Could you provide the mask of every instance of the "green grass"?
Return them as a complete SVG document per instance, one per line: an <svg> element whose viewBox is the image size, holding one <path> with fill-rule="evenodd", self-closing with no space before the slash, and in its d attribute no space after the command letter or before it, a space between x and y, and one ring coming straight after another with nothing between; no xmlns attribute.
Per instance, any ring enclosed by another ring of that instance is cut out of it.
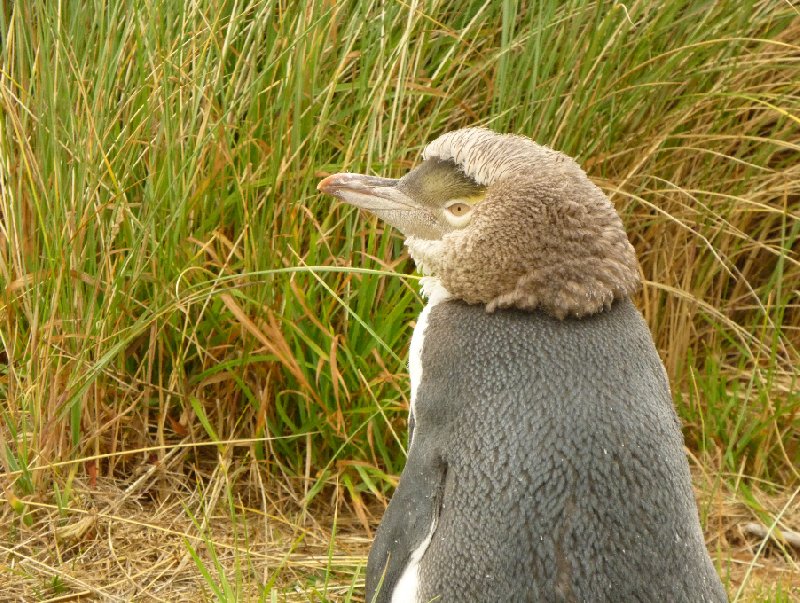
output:
<svg viewBox="0 0 800 603"><path fill-rule="evenodd" d="M319 177L342 169L398 176L415 163L424 144L446 130L473 124L519 132L576 157L616 203L639 255L647 285L638 300L670 372L689 447L732 484L753 479L773 491L800 485L800 354L800 95L797 66L800 14L789 2L693 1L615 3L581 0L518 2L238 1L71 3L35 0L0 4L0 382L3 483L8 501L42 499L68 510L75 498L73 480L95 475L126 479L142 462L163 459L174 444L207 444L185 455L185 472L233 439L244 440L230 452L239 481L303 478L296 505L340 495L366 521L370 503L385 500L403 466L408 387L405 360L411 324L422 304L398 234L316 193ZM217 589L238 589L240 584L216 578Z"/></svg>

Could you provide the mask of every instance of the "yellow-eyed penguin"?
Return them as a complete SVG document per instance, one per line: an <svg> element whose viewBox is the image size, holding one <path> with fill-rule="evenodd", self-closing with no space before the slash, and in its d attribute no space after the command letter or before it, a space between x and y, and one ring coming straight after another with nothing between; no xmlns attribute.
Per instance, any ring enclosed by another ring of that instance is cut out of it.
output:
<svg viewBox="0 0 800 603"><path fill-rule="evenodd" d="M411 400L408 461L371 547L367 571L367 602L629 602L719 602L728 600L704 544L678 420L673 408L667 377L647 327L628 297L639 285L638 263L620 220L608 199L571 158L523 137L472 128L447 133L425 147L422 163L399 180L344 173L322 180L318 189L373 213L403 232L409 252L424 275L423 290L429 300L416 324L410 347Z"/></svg>

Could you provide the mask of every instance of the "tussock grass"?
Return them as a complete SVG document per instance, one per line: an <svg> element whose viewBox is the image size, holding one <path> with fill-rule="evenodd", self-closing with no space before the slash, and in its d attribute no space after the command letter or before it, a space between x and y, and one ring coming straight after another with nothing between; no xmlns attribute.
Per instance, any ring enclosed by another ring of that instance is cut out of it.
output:
<svg viewBox="0 0 800 603"><path fill-rule="evenodd" d="M800 401L798 377L800 334L800 85L800 14L788 1L561 2L284 2L265 0L60 4L38 0L0 4L0 215L0 380L3 488L19 534L80 520L84 489L167 465L195 488L210 487L204 464L228 459L219 496L228 521L237 521L229 496L246 489L267 515L275 482L285 485L280 501L299 510L294 522L314 522L313 506L342 500L361 525L369 526L403 466L407 382L403 360L412 322L421 305L398 234L318 196L314 188L321 175L345 169L396 175L411 167L425 143L443 131L474 123L521 133L577 157L619 208L640 258L646 285L638 300L669 370L690 449L743 497L752 484L796 503L800 461ZM242 581L221 581L212 558L196 559L225 596L242 588ZM192 534L208 534L208 511L186 504ZM164 500L186 489L164 475L152 499ZM57 518L36 510L45 503L60 508ZM266 589L270 574L253 578Z"/></svg>

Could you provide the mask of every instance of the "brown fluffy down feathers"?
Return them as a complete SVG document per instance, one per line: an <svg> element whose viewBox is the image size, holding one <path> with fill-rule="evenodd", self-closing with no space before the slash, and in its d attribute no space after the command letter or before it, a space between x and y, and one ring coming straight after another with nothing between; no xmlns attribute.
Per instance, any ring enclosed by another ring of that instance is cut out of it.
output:
<svg viewBox="0 0 800 603"><path fill-rule="evenodd" d="M621 220L608 199L571 158L519 136L497 134L478 127L447 133L428 145L422 156L454 160L469 176L488 187L485 199L476 207L469 228L445 234L435 253L420 241L408 240L412 256L426 273L440 278L444 287L454 296L472 304L486 304L488 312L497 308L542 309L560 318L593 314L635 291L640 285L638 266L633 247L627 239Z"/></svg>

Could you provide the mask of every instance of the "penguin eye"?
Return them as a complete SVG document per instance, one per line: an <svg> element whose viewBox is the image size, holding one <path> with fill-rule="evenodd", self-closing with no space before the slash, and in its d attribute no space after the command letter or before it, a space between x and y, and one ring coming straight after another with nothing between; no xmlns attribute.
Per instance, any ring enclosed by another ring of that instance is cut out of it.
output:
<svg viewBox="0 0 800 603"><path fill-rule="evenodd" d="M472 205L463 201L455 200L445 206L444 217L451 226L458 229L466 227L469 223L471 219Z"/></svg>
<svg viewBox="0 0 800 603"><path fill-rule="evenodd" d="M456 202L446 207L446 210L454 216L461 217L467 214L472 208L466 203L460 202Z"/></svg>

